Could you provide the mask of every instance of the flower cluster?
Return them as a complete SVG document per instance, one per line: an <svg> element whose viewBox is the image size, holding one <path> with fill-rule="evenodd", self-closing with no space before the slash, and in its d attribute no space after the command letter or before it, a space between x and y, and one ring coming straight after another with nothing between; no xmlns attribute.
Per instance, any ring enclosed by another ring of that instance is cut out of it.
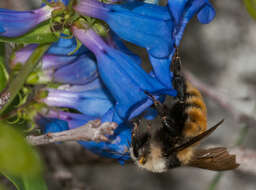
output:
<svg viewBox="0 0 256 190"><path fill-rule="evenodd" d="M172 88L172 74L170 70L171 60L176 47L178 47L187 23L196 15L200 23L209 23L215 16L214 8L208 0L168 0L166 7L139 1L128 1L105 3L94 0L84 0L74 1L70 0L55 3L50 1L40 8L33 11L15 11L0 9L0 39L21 38L46 21L54 34L58 36L58 41L54 42L43 57L40 64L30 76L27 82L34 85L44 85L39 92L47 92L46 96L35 98L37 102L46 105L47 110L42 108L40 115L36 117L36 122L43 127L45 132L55 132L79 127L93 119L99 118L103 121L111 121L120 124L113 135L108 138L112 141L99 143L93 142L79 142L84 147L100 155L118 159L122 161L130 158L128 153L132 127L129 121L139 115L146 112L147 118L155 117L155 112L151 110L152 100L145 92L152 94L157 99L163 99L166 95L175 96L177 92ZM124 40L146 49L152 66L152 72L148 73L142 68L140 58L129 50L121 40ZM38 44L29 44L13 53L11 64L12 69L22 65L29 57ZM47 85L50 83L57 83L57 85Z"/></svg>

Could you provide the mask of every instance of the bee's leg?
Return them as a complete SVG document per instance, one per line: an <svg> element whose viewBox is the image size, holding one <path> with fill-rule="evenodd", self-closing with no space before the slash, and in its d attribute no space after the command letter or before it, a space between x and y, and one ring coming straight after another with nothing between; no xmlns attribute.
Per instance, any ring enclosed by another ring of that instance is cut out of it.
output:
<svg viewBox="0 0 256 190"><path fill-rule="evenodd" d="M185 79L182 75L181 70L181 58L179 57L177 48L176 47L176 51L172 61L172 64L173 78L172 82L174 87L177 91L177 97L180 102L184 102L185 98Z"/></svg>
<svg viewBox="0 0 256 190"><path fill-rule="evenodd" d="M154 105L154 107L157 111L161 118L163 117L167 117L166 116L168 113L168 107L163 104L154 97L153 95L146 91L144 91L145 94L149 96L152 100Z"/></svg>

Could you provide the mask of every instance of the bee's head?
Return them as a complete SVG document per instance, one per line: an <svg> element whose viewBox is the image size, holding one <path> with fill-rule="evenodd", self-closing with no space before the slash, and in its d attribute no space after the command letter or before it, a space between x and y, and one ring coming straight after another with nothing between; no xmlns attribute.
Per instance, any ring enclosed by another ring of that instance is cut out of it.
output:
<svg viewBox="0 0 256 190"><path fill-rule="evenodd" d="M176 154L170 155L168 151L172 146L172 142L173 137L169 135L166 128L157 126L151 127L149 123L143 120L140 124L136 123L134 124L134 128L132 134L132 138L130 152L132 158L139 167L144 168L153 172L163 172L167 170L170 165L169 160L171 160L172 167L180 163L175 162L177 161Z"/></svg>

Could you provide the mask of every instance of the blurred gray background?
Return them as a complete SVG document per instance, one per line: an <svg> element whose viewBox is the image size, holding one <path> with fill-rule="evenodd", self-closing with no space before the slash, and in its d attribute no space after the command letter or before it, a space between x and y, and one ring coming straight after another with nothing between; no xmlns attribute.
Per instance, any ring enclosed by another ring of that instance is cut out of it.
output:
<svg viewBox="0 0 256 190"><path fill-rule="evenodd" d="M214 124L221 119L225 118L224 124L212 135L205 140L202 145L216 144L231 147L239 136L239 132L243 125L233 118L234 114L231 111L237 112L237 110L251 117L255 117L256 71L256 21L249 17L242 0L219 0L213 2L217 15L214 21L210 24L206 25L202 25L195 18L187 27L180 48L180 53L184 68L195 75L199 80L208 85L208 88L216 89L221 97L226 100L232 105L231 110L225 109L221 106L215 100L203 93L208 109L208 120L210 126ZM193 190L207 190L217 172L191 168L180 168L171 170L163 174L154 174L138 169L134 164L130 163L121 166L116 161L100 158L88 152L79 145L75 143L65 143L63 144L42 146L38 148L45 161L45 175L50 190L103 190L107 189L116 190L128 190L132 189L139 190L143 189L152 190L165 190L169 189L182 190L186 189ZM238 190L242 189L247 190L256 190L256 171L247 172L240 170L235 171L225 172L217 186L216 189L221 190ZM23 10L40 6L39 0L13 0L3 1L0 2L0 8L7 8ZM256 129L253 122L249 126L249 132L242 147L252 149L256 149ZM141 56L145 57L145 51L139 47L135 52L139 51ZM251 167L253 168L256 163L253 161Z"/></svg>

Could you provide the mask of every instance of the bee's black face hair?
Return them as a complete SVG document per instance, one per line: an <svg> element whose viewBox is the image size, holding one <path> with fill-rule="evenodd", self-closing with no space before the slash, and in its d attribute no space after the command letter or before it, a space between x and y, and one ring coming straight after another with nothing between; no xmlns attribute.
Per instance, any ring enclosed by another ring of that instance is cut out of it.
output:
<svg viewBox="0 0 256 190"><path fill-rule="evenodd" d="M150 137L149 134L145 133L146 134L136 135L136 137L133 137L133 139L131 145L133 148L133 153L136 158L139 158L139 156L143 156L145 157L149 152L149 141Z"/></svg>
<svg viewBox="0 0 256 190"><path fill-rule="evenodd" d="M139 167L146 169L153 172L162 172L166 171L171 168L177 167L182 165L181 164L177 157L176 152L170 153L170 149L177 143L177 137L171 136L169 131L167 127L164 127L160 125L151 127L149 122L143 121L135 124L132 135L131 147L130 152L132 158Z"/></svg>
<svg viewBox="0 0 256 190"><path fill-rule="evenodd" d="M142 156L146 157L149 152L150 148L149 147L149 143L151 136L151 135L149 132L146 128L146 126L144 127L140 127L141 121L137 121L135 122L134 123L134 127L132 135L131 148L132 146L133 155L137 158L138 158Z"/></svg>

